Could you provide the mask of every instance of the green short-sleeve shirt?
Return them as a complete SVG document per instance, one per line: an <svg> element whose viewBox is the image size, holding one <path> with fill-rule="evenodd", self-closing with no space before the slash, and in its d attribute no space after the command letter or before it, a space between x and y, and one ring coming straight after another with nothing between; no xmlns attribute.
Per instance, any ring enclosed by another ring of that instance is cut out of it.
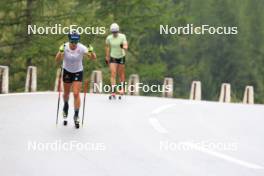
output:
<svg viewBox="0 0 264 176"><path fill-rule="evenodd" d="M118 33L117 37L114 37L113 34L108 35L106 39L106 44L110 46L110 56L114 58L121 58L125 56L125 52L124 49L123 49L119 46L122 44L128 43L127 42L125 34L119 33Z"/></svg>

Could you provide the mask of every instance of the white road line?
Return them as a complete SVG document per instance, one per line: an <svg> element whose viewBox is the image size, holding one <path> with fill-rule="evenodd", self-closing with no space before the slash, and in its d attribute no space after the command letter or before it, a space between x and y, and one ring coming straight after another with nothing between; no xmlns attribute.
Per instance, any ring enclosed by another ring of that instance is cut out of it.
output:
<svg viewBox="0 0 264 176"><path fill-rule="evenodd" d="M209 150L209 149L198 146L190 142L183 142L185 143L181 143L187 146L192 148L193 149L200 152L205 153L209 155L214 156L218 158L220 158L229 162L231 162L248 168L253 169L264 169L264 167L260 165L248 162L229 156L228 155L213 151Z"/></svg>
<svg viewBox="0 0 264 176"><path fill-rule="evenodd" d="M168 133L168 132L159 122L156 118L149 118L149 122L155 130L159 132L165 134L163 133Z"/></svg>
<svg viewBox="0 0 264 176"><path fill-rule="evenodd" d="M169 105L165 105L158 108L151 112L151 114L158 114L165 110L170 108L174 106L176 106L176 104L167 104Z"/></svg>
<svg viewBox="0 0 264 176"><path fill-rule="evenodd" d="M154 129L160 133L165 134L163 133L168 133L168 130L162 126L158 120L158 119L151 117L149 118L149 122ZM169 104L167 105L166 105L159 107L156 109L152 111L150 115L153 116L151 115L156 115L167 109L168 109L176 105L177 104Z"/></svg>
<svg viewBox="0 0 264 176"><path fill-rule="evenodd" d="M260 165L252 163L245 161L229 156L225 154L214 151L209 150L209 149L198 146L190 142L184 142L182 144L191 148L194 150L210 155L236 164L247 168L254 169L264 169L264 167ZM149 118L149 121L153 128L160 133L165 134L163 133L168 133L168 130L161 125L159 121L155 118L151 118L153 117ZM160 113L165 110L175 106L177 104L169 104L160 107L151 112L151 115L155 115Z"/></svg>

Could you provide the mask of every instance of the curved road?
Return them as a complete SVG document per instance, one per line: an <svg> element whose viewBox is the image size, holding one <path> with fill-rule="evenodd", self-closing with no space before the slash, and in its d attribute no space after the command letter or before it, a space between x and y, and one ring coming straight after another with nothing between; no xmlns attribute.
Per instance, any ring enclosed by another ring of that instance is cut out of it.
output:
<svg viewBox="0 0 264 176"><path fill-rule="evenodd" d="M250 176L264 176L264 105L225 104L214 102L197 102L186 100L149 97L134 97L128 96L121 100L109 101L107 95L87 95L86 108L84 127L77 130L73 127L72 117L74 109L70 109L69 122L67 127L62 126L61 118L56 128L55 123L57 100L57 93L52 92L32 93L0 95L0 175L7 176L37 176L57 175L68 176L72 175L85 176L89 175L104 176L218 176L233 176L237 175Z"/></svg>

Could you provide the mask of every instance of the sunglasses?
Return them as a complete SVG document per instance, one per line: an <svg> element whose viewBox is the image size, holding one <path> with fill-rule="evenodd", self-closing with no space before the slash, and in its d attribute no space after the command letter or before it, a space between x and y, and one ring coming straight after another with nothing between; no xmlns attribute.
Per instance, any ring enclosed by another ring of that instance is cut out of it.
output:
<svg viewBox="0 0 264 176"><path fill-rule="evenodd" d="M77 44L79 42L77 41L70 41L71 44Z"/></svg>

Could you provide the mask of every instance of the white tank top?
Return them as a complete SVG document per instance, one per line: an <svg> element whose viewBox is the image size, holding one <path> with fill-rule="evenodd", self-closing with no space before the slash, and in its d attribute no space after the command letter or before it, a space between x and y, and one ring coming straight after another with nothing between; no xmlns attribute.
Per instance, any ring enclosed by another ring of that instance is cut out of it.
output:
<svg viewBox="0 0 264 176"><path fill-rule="evenodd" d="M72 73L74 73L78 72L83 71L83 66L82 62L84 54L87 53L88 53L88 51L87 47L80 43L78 43L76 48L75 50L71 50L69 46L69 42L67 42L66 44L65 42L64 55L63 64L63 68Z"/></svg>

